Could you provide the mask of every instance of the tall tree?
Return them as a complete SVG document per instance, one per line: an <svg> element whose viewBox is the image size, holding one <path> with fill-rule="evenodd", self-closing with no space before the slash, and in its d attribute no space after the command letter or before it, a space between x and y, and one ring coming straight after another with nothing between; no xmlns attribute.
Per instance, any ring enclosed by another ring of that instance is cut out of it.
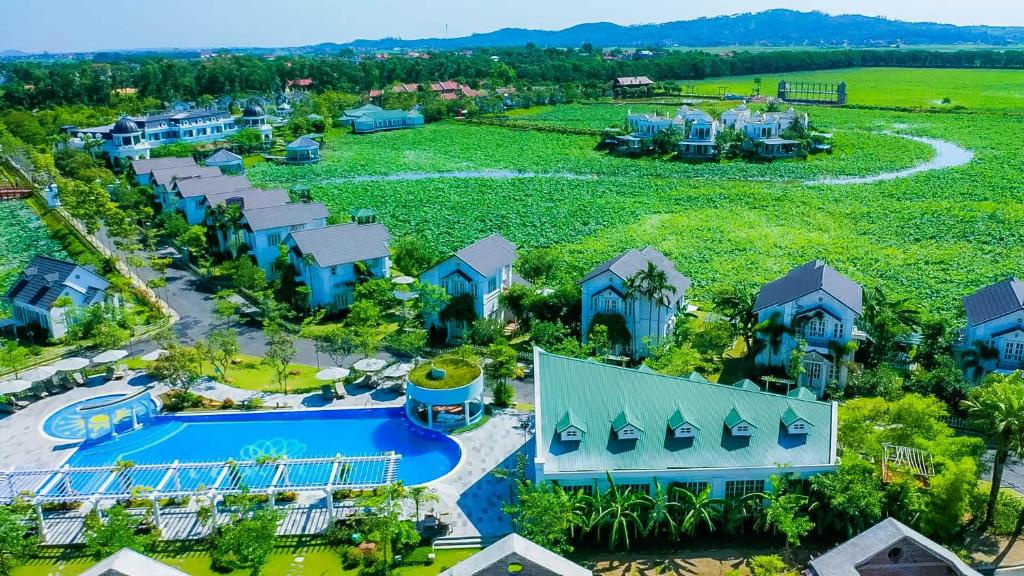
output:
<svg viewBox="0 0 1024 576"><path fill-rule="evenodd" d="M714 289L712 297L712 307L715 312L725 317L733 327L735 335L743 340L745 352L748 357L752 356L755 348L756 328L758 323L756 313L754 312L755 294L752 290L747 290L733 286L725 286Z"/></svg>
<svg viewBox="0 0 1024 576"><path fill-rule="evenodd" d="M291 362L297 354L294 339L280 330L273 330L267 334L267 347L264 358L263 363L272 369L276 383L280 385L284 393L288 393L287 385L290 374Z"/></svg>
<svg viewBox="0 0 1024 576"><path fill-rule="evenodd" d="M764 321L758 324L756 328L757 332L764 340L769 352L769 362L774 364L774 356L779 353L782 344L786 336L791 336L795 333L794 329L786 324L780 311L776 311Z"/></svg>
<svg viewBox="0 0 1024 576"><path fill-rule="evenodd" d="M608 473L609 487L605 495L606 507L597 521L606 523L610 526L609 545L609 551L616 551L621 540L628 551L631 545L630 534L637 534L643 530L642 511L648 504L644 497L630 488L620 489Z"/></svg>
<svg viewBox="0 0 1024 576"><path fill-rule="evenodd" d="M995 455L993 463L991 487L983 525L990 526L993 520L1001 486L1004 468L1011 454L1020 454L1024 444L1024 377L1020 371L1005 377L992 375L987 383L971 391L963 405L974 428L986 436L990 443L995 445Z"/></svg>

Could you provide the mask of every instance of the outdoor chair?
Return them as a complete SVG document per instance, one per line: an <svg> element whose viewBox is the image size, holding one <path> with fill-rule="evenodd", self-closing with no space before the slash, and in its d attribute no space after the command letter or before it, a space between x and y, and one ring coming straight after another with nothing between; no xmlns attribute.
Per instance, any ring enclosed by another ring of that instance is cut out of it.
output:
<svg viewBox="0 0 1024 576"><path fill-rule="evenodd" d="M56 395L61 393L65 391L65 390L55 379L51 378L43 383L43 387L49 395Z"/></svg>
<svg viewBox="0 0 1024 576"><path fill-rule="evenodd" d="M83 376L80 372L76 372L71 375L71 381L74 386L80 387L85 385L85 380Z"/></svg>
<svg viewBox="0 0 1024 576"><path fill-rule="evenodd" d="M336 395L335 391L333 386L326 384L321 386L321 395L324 400L330 402L334 400Z"/></svg>
<svg viewBox="0 0 1024 576"><path fill-rule="evenodd" d="M344 399L346 396L345 390L343 384L337 382L333 384L334 396L337 399Z"/></svg>

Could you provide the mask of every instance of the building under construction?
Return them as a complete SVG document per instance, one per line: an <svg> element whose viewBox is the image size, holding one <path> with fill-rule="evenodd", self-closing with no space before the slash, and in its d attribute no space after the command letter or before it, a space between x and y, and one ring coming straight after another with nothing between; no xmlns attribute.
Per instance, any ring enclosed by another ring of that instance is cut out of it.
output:
<svg viewBox="0 0 1024 576"><path fill-rule="evenodd" d="M844 105L847 101L847 87L845 82L833 83L809 82L788 82L782 79L778 85L778 98L787 102L817 104Z"/></svg>

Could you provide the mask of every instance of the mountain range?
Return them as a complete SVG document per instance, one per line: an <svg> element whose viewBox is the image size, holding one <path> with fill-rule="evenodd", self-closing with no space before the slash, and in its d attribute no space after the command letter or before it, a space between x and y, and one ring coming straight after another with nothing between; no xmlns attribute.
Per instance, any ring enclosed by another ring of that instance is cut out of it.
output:
<svg viewBox="0 0 1024 576"><path fill-rule="evenodd" d="M940 44L945 45L962 44L1005 45L1024 42L1024 27L968 26L926 22L908 22L861 15L831 15L820 12L803 12L781 9L662 23L625 26L607 22L587 23L556 31L509 28L457 38L446 38L357 40L343 44L323 44L313 47L318 50L344 48L375 50L399 48L408 49L453 49L521 46L530 43L542 47L577 47L586 42L599 47L680 47L745 46L885 46L899 43L909 45Z"/></svg>

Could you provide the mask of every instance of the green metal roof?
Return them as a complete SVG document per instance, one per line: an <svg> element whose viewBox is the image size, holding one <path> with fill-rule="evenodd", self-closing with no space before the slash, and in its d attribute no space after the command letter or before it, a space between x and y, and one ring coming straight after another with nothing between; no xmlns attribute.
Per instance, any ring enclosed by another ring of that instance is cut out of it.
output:
<svg viewBox="0 0 1024 576"><path fill-rule="evenodd" d="M756 391L761 391L761 387L754 382L748 379L745 379L740 381L733 384L734 387L740 388L745 390Z"/></svg>
<svg viewBox="0 0 1024 576"><path fill-rule="evenodd" d="M786 395L792 398L798 398L804 400L817 400L817 395L813 391L808 388L804 386L798 386L800 387L793 389Z"/></svg>
<svg viewBox="0 0 1024 576"><path fill-rule="evenodd" d="M724 422L727 427L731 429L741 423L745 422L757 428L757 426L743 417L735 406L733 406L725 418Z"/></svg>
<svg viewBox="0 0 1024 576"><path fill-rule="evenodd" d="M631 417L625 410L618 412L618 414L612 422L612 429L617 432L628 426L632 426L642 431L644 429L638 424L636 419Z"/></svg>
<svg viewBox="0 0 1024 576"><path fill-rule="evenodd" d="M649 366L645 364L641 364L637 369L639 372L650 373L655 373L656 371L649 367Z"/></svg>
<svg viewBox="0 0 1024 576"><path fill-rule="evenodd" d="M800 420L807 421L795 411L792 406L789 406L783 414L782 417L782 423L788 427ZM813 423L808 422L808 424L813 425Z"/></svg>
<svg viewBox="0 0 1024 576"><path fill-rule="evenodd" d="M680 409L677 408L672 414L669 418L668 425L670 429L674 430L687 423L688 422ZM693 427L699 429L699 428L691 422L690 423Z"/></svg>
<svg viewBox="0 0 1024 576"><path fill-rule="evenodd" d="M350 211L350 216L356 218L361 218L372 217L377 215L377 213L371 209L365 208L360 208L358 209L354 209Z"/></svg>
<svg viewBox="0 0 1024 576"><path fill-rule="evenodd" d="M572 411L566 411L556 425L556 432L560 434L562 432L571 427L576 428L583 432L586 432L586 428L581 425L578 420L573 417Z"/></svg>
<svg viewBox="0 0 1024 576"><path fill-rule="evenodd" d="M710 381L700 374L695 371L690 374L688 378L695 381L700 382L708 383Z"/></svg>
<svg viewBox="0 0 1024 576"><path fill-rule="evenodd" d="M784 464L794 466L833 466L833 406L828 403L704 382L558 356L539 351L535 370L538 380L538 456L544 459L544 474L581 471L652 470L699 468L771 467ZM647 432L637 440L619 441L609 429L609 424L624 412L630 423ZM789 434L780 421L790 407L814 428L806 435ZM676 439L669 432L667 424L677 413L700 430L694 438ZM723 423L732 411L756 428L751 437L734 437ZM591 430L582 442L562 442L558 431L569 424Z"/></svg>

